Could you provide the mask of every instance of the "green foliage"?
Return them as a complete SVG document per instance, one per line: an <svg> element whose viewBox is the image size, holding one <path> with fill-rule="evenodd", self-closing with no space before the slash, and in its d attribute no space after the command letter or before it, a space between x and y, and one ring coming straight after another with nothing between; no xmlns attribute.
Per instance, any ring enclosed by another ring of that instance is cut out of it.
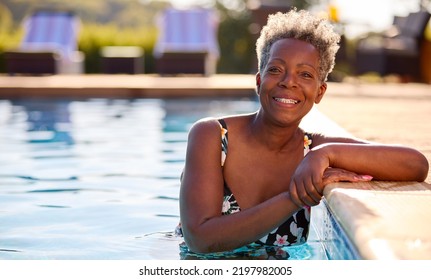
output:
<svg viewBox="0 0 431 280"><path fill-rule="evenodd" d="M0 2L0 33L8 32L12 27L13 24L12 15L8 8L2 4Z"/></svg>
<svg viewBox="0 0 431 280"><path fill-rule="evenodd" d="M22 36L22 31L18 30L12 33L13 26L13 22L12 15L8 8L4 5L0 3L0 72L4 72L5 70L4 58L3 51L14 48L18 46Z"/></svg>
<svg viewBox="0 0 431 280"><path fill-rule="evenodd" d="M235 17L227 15L220 24L218 38L221 55L218 65L217 70L218 73L248 73L252 71L255 54L254 49L255 42L254 42L252 37L248 30L250 23L250 18L249 14L244 13ZM233 29L236 32L232 32Z"/></svg>
<svg viewBox="0 0 431 280"><path fill-rule="evenodd" d="M113 24L102 25L93 23L84 25L80 33L79 42L79 48L85 55L85 68L87 73L95 73L100 72L100 51L105 46L138 46L142 48L145 56L144 60L146 72L150 72L154 71L154 64L152 54L157 34L157 29L154 27L121 28Z"/></svg>

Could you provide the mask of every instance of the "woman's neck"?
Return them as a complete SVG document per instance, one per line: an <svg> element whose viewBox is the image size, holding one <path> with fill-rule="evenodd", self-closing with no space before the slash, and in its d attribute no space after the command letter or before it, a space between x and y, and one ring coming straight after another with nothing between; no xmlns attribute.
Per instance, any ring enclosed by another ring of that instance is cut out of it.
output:
<svg viewBox="0 0 431 280"><path fill-rule="evenodd" d="M277 151L288 151L293 148L294 149L297 143L301 142L302 144L304 134L303 129L299 128L299 124L294 124L290 126L283 126L272 123L268 120L264 118L263 114L260 111L251 117L249 128L250 126L250 137L252 137L259 143L267 147L267 149Z"/></svg>

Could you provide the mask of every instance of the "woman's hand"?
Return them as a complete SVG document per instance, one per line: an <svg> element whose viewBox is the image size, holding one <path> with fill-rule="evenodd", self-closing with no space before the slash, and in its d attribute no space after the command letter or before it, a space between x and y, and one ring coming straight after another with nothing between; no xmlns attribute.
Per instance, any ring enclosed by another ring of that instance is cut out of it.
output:
<svg viewBox="0 0 431 280"><path fill-rule="evenodd" d="M367 175L362 175L340 168L331 168L328 156L325 154L324 149L317 149L309 153L300 164L292 177L289 190L292 201L299 206L314 206L320 203L320 201L323 195L323 190L325 186L331 183L343 181L352 182L370 181L374 177Z"/></svg>
<svg viewBox="0 0 431 280"><path fill-rule="evenodd" d="M359 175L353 172L346 170L338 168L332 168L328 167L325 171L323 175L323 186L325 186L331 183L344 181L345 182L353 182L370 181L374 178L373 177L369 175Z"/></svg>
<svg viewBox="0 0 431 280"><path fill-rule="evenodd" d="M323 193L323 178L325 170L329 167L329 159L322 149L310 151L307 155L301 162L295 171L291 179L289 190L290 196L293 202L299 206L314 206L320 203ZM335 176L328 176L333 179Z"/></svg>

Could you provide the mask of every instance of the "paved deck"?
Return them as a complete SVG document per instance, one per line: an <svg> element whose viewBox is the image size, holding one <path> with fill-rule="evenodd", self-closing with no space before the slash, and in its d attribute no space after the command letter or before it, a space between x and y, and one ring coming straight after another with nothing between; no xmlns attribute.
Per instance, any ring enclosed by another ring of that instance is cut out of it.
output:
<svg viewBox="0 0 431 280"><path fill-rule="evenodd" d="M329 207L358 249L361 256L366 259L431 259L431 226L427 223L431 218L431 174L424 183L375 182L355 184L345 183L332 184L325 189L325 194ZM431 85L423 84L366 84L353 80L348 83L329 83L327 94L307 122L307 126L316 127L315 118L325 118L325 129L339 133L340 126L349 133L361 138L384 143L398 143L413 147L424 153L431 163ZM11 77L0 75L0 98L45 97L72 97L76 98L99 97L134 98L227 97L249 97L254 95L254 75L217 75L209 77L163 77L147 75L85 75L80 76Z"/></svg>
<svg viewBox="0 0 431 280"><path fill-rule="evenodd" d="M157 75L53 75L49 76L31 77L33 76L0 76L0 98L41 97L63 97L84 98L91 97L124 98L173 98L202 97L218 97L233 96L237 97L246 96L250 96L254 94L254 76L250 75L217 75L209 77L197 76L185 76L161 77Z"/></svg>

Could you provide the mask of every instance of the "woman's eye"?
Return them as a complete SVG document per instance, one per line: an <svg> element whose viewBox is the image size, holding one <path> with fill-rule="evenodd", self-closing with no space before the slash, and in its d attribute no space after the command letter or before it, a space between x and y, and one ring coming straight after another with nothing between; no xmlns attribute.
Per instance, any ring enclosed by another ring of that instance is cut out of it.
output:
<svg viewBox="0 0 431 280"><path fill-rule="evenodd" d="M312 74L307 72L303 72L301 75L306 78L313 78L313 75Z"/></svg>
<svg viewBox="0 0 431 280"><path fill-rule="evenodd" d="M268 72L273 73L277 73L281 71L276 67L270 67L268 70Z"/></svg>

